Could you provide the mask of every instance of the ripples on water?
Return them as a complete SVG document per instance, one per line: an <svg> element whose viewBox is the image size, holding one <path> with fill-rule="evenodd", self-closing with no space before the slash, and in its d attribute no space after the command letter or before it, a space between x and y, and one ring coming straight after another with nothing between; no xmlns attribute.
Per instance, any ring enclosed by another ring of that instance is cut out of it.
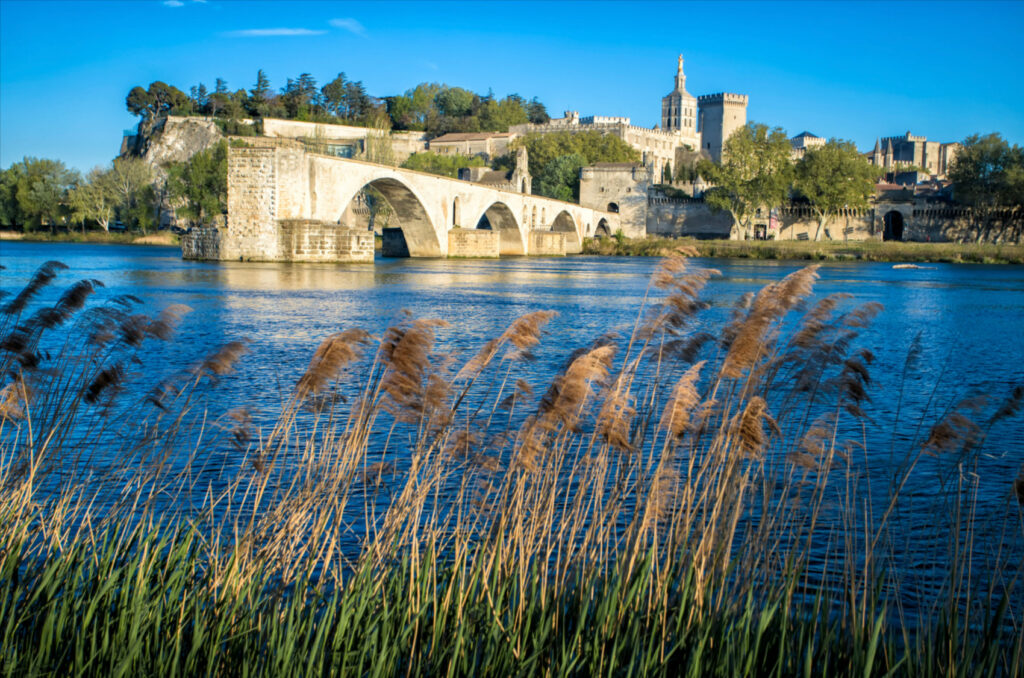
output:
<svg viewBox="0 0 1024 678"><path fill-rule="evenodd" d="M572 351L611 331L630 336L657 260L640 258L503 259L499 261L378 259L374 265L343 265L182 262L175 248L84 245L54 245L2 242L2 290L17 291L44 260L60 260L70 267L39 300L52 302L67 284L81 278L96 278L106 285L97 298L127 293L141 297L149 313L171 304L185 304L193 309L180 324L175 343L153 346L135 379L140 393L167 374L190 366L227 341L247 337L252 352L238 364L237 374L217 385L216 402L226 410L243 404L253 409L257 422L272 422L322 337L345 328L362 327L378 336L408 309L415 317L444 319L450 325L438 331L438 348L459 351L465 360L522 314L542 309L559 312L523 375L541 392ZM895 269L883 263L831 263L822 265L814 299L836 292L852 293L855 303L878 302L886 307L856 343L876 354L867 413L874 421L892 422L899 406L902 422L896 430L876 427L867 430L867 470L882 491L911 444L960 397L983 394L1002 399L1015 384L1024 384L1024 267L938 264L920 269ZM722 328L737 299L804 266L796 261L693 260L697 264L721 270L702 294L711 307L699 315L704 328ZM1024 431L1019 417L991 432L979 484L979 511L992 516L1014 510L1010 485L1024 459ZM933 526L935 486L951 471L936 460L908 485L910 514L899 516L908 527L904 541L891 545L895 553L906 553L906 568L927 570L934 565L921 555L935 550L915 547L913 526ZM896 403L908 349L919 334L921 350L917 368L908 373L902 403ZM401 450L401 431L389 449ZM383 448L386 429L372 443ZM231 456L230 447L210 453Z"/></svg>

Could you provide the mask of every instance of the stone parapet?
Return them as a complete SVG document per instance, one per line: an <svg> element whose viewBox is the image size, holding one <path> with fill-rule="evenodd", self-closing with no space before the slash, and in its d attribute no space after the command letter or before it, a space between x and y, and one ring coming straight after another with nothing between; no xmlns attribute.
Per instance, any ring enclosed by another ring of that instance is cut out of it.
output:
<svg viewBox="0 0 1024 678"><path fill-rule="evenodd" d="M500 254L500 233L491 230L458 228L448 231L448 257L476 258L498 258Z"/></svg>

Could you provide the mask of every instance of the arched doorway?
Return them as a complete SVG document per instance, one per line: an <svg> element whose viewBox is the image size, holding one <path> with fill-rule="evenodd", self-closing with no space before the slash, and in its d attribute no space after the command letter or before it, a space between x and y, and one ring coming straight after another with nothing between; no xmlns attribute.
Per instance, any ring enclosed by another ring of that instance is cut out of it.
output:
<svg viewBox="0 0 1024 678"><path fill-rule="evenodd" d="M598 224L597 228L595 230L595 237L599 238L603 238L610 237L611 233L609 228L608 223L605 219L601 219Z"/></svg>
<svg viewBox="0 0 1024 678"><path fill-rule="evenodd" d="M884 215L883 221L884 225L883 238L884 241L903 241L904 223L903 215L898 210L892 210Z"/></svg>
<svg viewBox="0 0 1024 678"><path fill-rule="evenodd" d="M441 245L431 220L424 206L411 189L397 179L388 177L370 181L358 190L348 203L352 202L362 191L384 200L388 209L387 227L381 229L382 237L382 256L401 257L405 256L420 257L442 257Z"/></svg>
<svg viewBox="0 0 1024 678"><path fill-rule="evenodd" d="M476 224L476 228L481 229L493 230L499 232L499 255L525 255L524 247L519 226L511 209L503 203L498 202L493 204L481 215Z"/></svg>
<svg viewBox="0 0 1024 678"><path fill-rule="evenodd" d="M454 227L458 227L460 224L459 202L459 198L457 196L453 199L452 212L452 221L451 225Z"/></svg>

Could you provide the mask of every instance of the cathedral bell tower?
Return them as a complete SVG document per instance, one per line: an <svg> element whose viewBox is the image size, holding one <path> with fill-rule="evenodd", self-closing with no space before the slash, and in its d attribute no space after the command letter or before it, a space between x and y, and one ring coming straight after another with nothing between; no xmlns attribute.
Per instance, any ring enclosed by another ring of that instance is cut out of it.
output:
<svg viewBox="0 0 1024 678"><path fill-rule="evenodd" d="M662 103L661 130L682 132L689 136L696 136L696 126L697 100L686 91L686 78L683 68L683 56L679 54L673 91L663 98Z"/></svg>

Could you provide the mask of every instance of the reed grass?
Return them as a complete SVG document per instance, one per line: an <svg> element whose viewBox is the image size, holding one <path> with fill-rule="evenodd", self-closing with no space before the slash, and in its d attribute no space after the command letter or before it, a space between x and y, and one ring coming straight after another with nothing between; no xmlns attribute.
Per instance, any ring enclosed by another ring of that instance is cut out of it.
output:
<svg viewBox="0 0 1024 678"><path fill-rule="evenodd" d="M692 247L702 257L820 261L861 261L907 263L951 263L1024 264L1024 246L1016 244L900 242L871 240L859 241L796 241L780 240L758 241L704 240L689 238L671 238L650 237L641 239L584 239L583 254L611 256L644 256L663 257L681 247Z"/></svg>
<svg viewBox="0 0 1024 678"><path fill-rule="evenodd" d="M187 370L171 373L141 398L133 387L134 371L158 343L171 341L185 307L145 316L131 296L89 303L102 284L83 280L50 307L36 300L64 267L50 261L0 310L0 673L11 675L1021 675L1024 652L1024 608L1020 588L1024 475L1005 479L1005 502L995 511L978 498L992 428L1018 423L1024 387L994 402L955 402L936 422L917 421L918 434L880 477L865 443L867 428L899 424L869 420L871 352L856 347L859 333L881 309L834 294L809 305L817 272L812 265L743 299L718 333L698 330L703 288L716 272L691 267L686 249L661 263L631 337L603 336L573 352L546 389L523 378L526 361L545 347L550 312L528 313L467 359L438 347L439 320L406 317L377 337L354 327L325 338L273 421L258 421L242 402L220 407L216 389L247 356L246 341L231 342ZM931 564L925 575L906 567L906 512L921 498L908 490L923 476L933 482L935 543L913 553Z"/></svg>

